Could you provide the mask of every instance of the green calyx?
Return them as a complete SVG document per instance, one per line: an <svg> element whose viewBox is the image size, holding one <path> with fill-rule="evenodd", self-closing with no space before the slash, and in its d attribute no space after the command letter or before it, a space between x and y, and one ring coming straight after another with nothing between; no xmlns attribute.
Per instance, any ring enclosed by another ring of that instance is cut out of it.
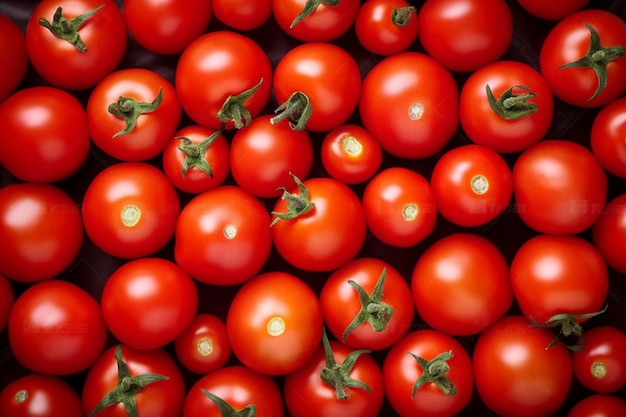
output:
<svg viewBox="0 0 626 417"><path fill-rule="evenodd" d="M53 16L53 21L51 22L42 17L38 19L38 23L49 30L55 36L70 43L81 53L86 52L88 48L81 38L78 30L83 26L86 21L104 6L104 4L93 9L70 20L66 19L62 14L62 7L57 8Z"/></svg>
<svg viewBox="0 0 626 417"><path fill-rule="evenodd" d="M140 102L133 98L120 96L116 102L109 104L108 109L109 113L124 120L126 127L122 130L114 134L112 138L129 133L135 128L139 116L143 114L153 112L158 108L162 101L162 87L156 97L152 102Z"/></svg>
<svg viewBox="0 0 626 417"><path fill-rule="evenodd" d="M440 354L431 360L429 361L409 352L407 353L415 358L422 370L422 374L415 383L412 390L412 399L418 390L424 385L428 383L433 383L446 395L456 395L457 390L454 384L448 379L446 375L450 368L447 362L449 360L454 356L452 351L448 351Z"/></svg>
<svg viewBox="0 0 626 417"><path fill-rule="evenodd" d="M278 189L282 191L281 200L288 200L287 212L282 213L280 212L272 211L271 214L276 216L269 226L272 226L281 220L292 220L311 211L315 205L310 199L310 197L308 189L298 177L291 173L290 174L299 189L299 194L293 194L288 192L286 188L282 187Z"/></svg>
<svg viewBox="0 0 626 417"><path fill-rule="evenodd" d="M179 137L175 138L181 141L177 148L186 155L181 169L183 178L185 178L187 171L194 166L202 171L212 178L213 174L212 168L206 159L205 155L208 149L223 131L219 130L212 134L200 143L195 143L186 137Z"/></svg>
<svg viewBox="0 0 626 417"><path fill-rule="evenodd" d="M416 10L414 6L409 6L398 8L394 5L392 10L391 19L394 25L401 27L407 26Z"/></svg>
<svg viewBox="0 0 626 417"><path fill-rule="evenodd" d="M304 130L308 121L312 115L313 109L309 98L305 93L297 91L293 93L290 97L275 110L276 116L272 117L270 120L272 124L276 124L285 119L289 120L290 127L296 131Z"/></svg>
<svg viewBox="0 0 626 417"><path fill-rule="evenodd" d="M256 417L256 407L254 404L250 404L240 410L236 410L229 404L224 400L205 389L201 389L201 391L204 395L215 403L219 410L222 417Z"/></svg>
<svg viewBox="0 0 626 417"><path fill-rule="evenodd" d="M510 87L504 92L502 94L499 99L496 99L489 85L486 85L486 92L488 101L491 108L497 115L506 120L516 120L527 116L534 113L538 110L538 106L536 103L528 101L529 100L537 97L537 94L530 91L530 88L518 85ZM514 89L522 90L527 92L523 94L517 95L514 94Z"/></svg>
<svg viewBox="0 0 626 417"><path fill-rule="evenodd" d="M225 101L222 107L217 114L217 118L222 122L223 126L227 123L232 122L234 123L235 128L240 129L250 124L252 116L249 110L245 107L245 103L259 88L263 82L263 77L261 80L253 87L239 94L229 96Z"/></svg>
<svg viewBox="0 0 626 417"><path fill-rule="evenodd" d="M295 26L305 18L314 12L320 5L331 6L331 7L336 6L340 3L340 0L307 0L303 9L299 15L291 22L290 28L293 28Z"/></svg>
<svg viewBox="0 0 626 417"><path fill-rule="evenodd" d="M608 81L607 70L607 65L611 62L623 56L626 52L626 45L621 45L609 47L603 47L600 42L600 38L598 33L592 26L585 22L583 23L590 33L590 43L589 48L585 56L576 61L561 66L560 69L575 68L589 68L594 70L598 81L598 85L594 93L587 101L588 102L594 99L603 92L606 87Z"/></svg>
<svg viewBox="0 0 626 417"><path fill-rule="evenodd" d="M105 395L95 409L90 413L89 417L93 417L104 409L119 403L123 404L128 417L138 417L138 413L136 401L136 395L148 385L155 382L169 379L167 376L150 373L135 376L131 376L127 365L122 358L122 346L121 344L116 348L115 356L118 372L118 379L117 386Z"/></svg>

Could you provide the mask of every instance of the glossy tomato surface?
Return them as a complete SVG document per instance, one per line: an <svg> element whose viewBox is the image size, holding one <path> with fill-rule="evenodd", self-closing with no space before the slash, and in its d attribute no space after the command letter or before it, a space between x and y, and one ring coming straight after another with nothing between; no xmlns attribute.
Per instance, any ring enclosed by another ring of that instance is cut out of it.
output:
<svg viewBox="0 0 626 417"><path fill-rule="evenodd" d="M28 67L28 58L24 35L19 25L11 18L4 15L0 15L0 32L4 40L0 49L0 61L5 72L2 81L0 81L0 103L16 90L25 77Z"/></svg>

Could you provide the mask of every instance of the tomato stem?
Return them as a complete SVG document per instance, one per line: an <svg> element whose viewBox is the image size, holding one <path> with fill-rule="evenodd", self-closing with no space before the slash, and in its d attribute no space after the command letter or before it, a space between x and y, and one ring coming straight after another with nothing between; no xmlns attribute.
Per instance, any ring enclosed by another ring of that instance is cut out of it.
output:
<svg viewBox="0 0 626 417"><path fill-rule="evenodd" d="M329 6L333 7L338 5L340 2L340 0L307 0L303 9L299 15L291 22L290 28L293 28L305 18L311 14L321 5Z"/></svg>
<svg viewBox="0 0 626 417"><path fill-rule="evenodd" d="M404 27L409 24L409 23L412 18L415 11L416 10L414 6L406 6L398 9L394 4L391 16L391 20L393 24L399 27Z"/></svg>
<svg viewBox="0 0 626 417"><path fill-rule="evenodd" d="M446 395L456 395L457 391L455 386L446 376L446 375L450 368L447 362L449 360L454 356L452 351L451 351L441 353L431 360L429 361L409 352L407 353L415 358L422 370L422 375L418 378L413 387L412 394L412 399L419 388L428 383L433 383Z"/></svg>
<svg viewBox="0 0 626 417"><path fill-rule="evenodd" d="M271 214L276 216L269 226L272 226L281 220L292 220L311 211L314 207L314 203L311 201L308 189L297 176L290 172L290 174L299 189L300 194L293 194L288 192L286 188L281 187L277 190L282 190L281 200L288 200L287 212L283 213L272 211Z"/></svg>
<svg viewBox="0 0 626 417"><path fill-rule="evenodd" d="M502 93L499 99L496 99L488 83L486 86L486 92L488 101L491 108L497 115L506 120L516 120L527 116L534 113L538 110L538 106L536 103L527 101L530 99L536 98L538 95L530 91L530 88L519 85L512 86ZM517 95L513 93L513 89L518 89L528 91L528 93Z"/></svg>
<svg viewBox="0 0 626 417"><path fill-rule="evenodd" d="M249 99L258 89L264 81L262 77L259 82L255 86L236 95L229 96L225 101L222 107L217 113L217 117L222 123L222 130L225 126L225 124L232 121L234 124L235 128L240 129L250 124L252 117L251 113L245 106L245 101Z"/></svg>
<svg viewBox="0 0 626 417"><path fill-rule="evenodd" d="M222 417L254 417L256 414L256 404L250 404L240 410L235 410L230 404L214 394L209 391L205 389L201 389L201 393L214 402L219 410Z"/></svg>
<svg viewBox="0 0 626 417"><path fill-rule="evenodd" d="M99 10L104 7L104 3L96 8L86 12L70 20L66 19L62 13L62 7L59 6L54 13L52 23L42 17L39 18L38 23L49 30L54 35L59 38L68 42L74 46L76 50L82 53L86 52L88 48L81 38L78 32L85 22Z"/></svg>
<svg viewBox="0 0 626 417"><path fill-rule="evenodd" d="M158 94L152 102L140 102L133 98L129 97L120 96L116 102L109 104L108 109L109 113L124 120L127 126L122 130L113 135L113 138L125 134L130 133L135 127L139 116L143 114L153 112L158 108L162 101L162 88L160 88Z"/></svg>
<svg viewBox="0 0 626 417"><path fill-rule="evenodd" d="M183 179L185 177L187 172L191 167L195 167L204 172L212 178L213 174L212 168L205 157L206 152L223 131L221 130L217 130L202 142L198 144L194 143L187 137L178 137L176 138L182 142L176 147L186 155L181 169Z"/></svg>
<svg viewBox="0 0 626 417"><path fill-rule="evenodd" d="M276 116L270 119L272 124L276 124L283 120L288 119L291 127L293 130L298 131L305 129L306 125L312 114L313 109L309 98L305 93L297 91L293 93L290 97L275 110Z"/></svg>

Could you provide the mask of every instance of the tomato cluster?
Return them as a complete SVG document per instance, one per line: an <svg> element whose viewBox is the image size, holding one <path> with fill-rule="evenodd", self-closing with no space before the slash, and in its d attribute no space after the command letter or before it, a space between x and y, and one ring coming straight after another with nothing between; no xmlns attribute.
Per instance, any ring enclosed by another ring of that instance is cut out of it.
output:
<svg viewBox="0 0 626 417"><path fill-rule="evenodd" d="M559 0L44 0L37 2L7 1L0 5L0 413L14 417L343 416L624 416L626 380L626 142L626 9L622 1Z"/></svg>

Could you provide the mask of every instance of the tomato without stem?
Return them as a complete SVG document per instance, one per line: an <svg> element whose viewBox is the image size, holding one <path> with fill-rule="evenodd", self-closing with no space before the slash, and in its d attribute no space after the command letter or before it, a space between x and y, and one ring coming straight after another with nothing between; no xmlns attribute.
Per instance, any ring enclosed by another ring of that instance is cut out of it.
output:
<svg viewBox="0 0 626 417"><path fill-rule="evenodd" d="M626 194L620 194L607 203L602 213L592 226L591 233L591 240L593 244L603 257L607 264L618 272L626 274L626 260L621 249L626 243Z"/></svg>
<svg viewBox="0 0 626 417"><path fill-rule="evenodd" d="M0 65L3 69L3 76L0 82L0 103L12 94L18 87L25 77L28 69L29 61L26 48L25 40L25 36L20 27L10 17L0 14L0 38L4 39L0 47Z"/></svg>
<svg viewBox="0 0 626 417"><path fill-rule="evenodd" d="M580 400L569 410L567 417L619 417L625 415L626 411L626 401L615 395L598 394L594 395L591 395Z"/></svg>
<svg viewBox="0 0 626 417"><path fill-rule="evenodd" d="M593 121L590 136L590 144L592 152L607 171L622 178L626 178L626 142L624 139L626 136L626 97L618 98L604 106L599 111Z"/></svg>
<svg viewBox="0 0 626 417"><path fill-rule="evenodd" d="M548 2L541 0L517 0L517 1L521 7L531 14L542 19L556 21L560 20L573 13L578 11L588 4L590 0L555 0Z"/></svg>
<svg viewBox="0 0 626 417"><path fill-rule="evenodd" d="M354 27L357 38L361 45L369 51L382 56L387 56L404 51L410 47L418 37L419 21L415 7L405 0L368 0L362 4L356 17Z"/></svg>
<svg viewBox="0 0 626 417"><path fill-rule="evenodd" d="M207 374L220 368L226 364L231 356L232 350L228 336L225 323L222 319L214 315L205 313L201 313L196 315L192 321L174 341L175 354L179 362L188 370L197 374Z"/></svg>
<svg viewBox="0 0 626 417"><path fill-rule="evenodd" d="M253 30L258 28L267 22L272 14L272 0L212 0L213 15L224 24L236 30L245 31Z"/></svg>

